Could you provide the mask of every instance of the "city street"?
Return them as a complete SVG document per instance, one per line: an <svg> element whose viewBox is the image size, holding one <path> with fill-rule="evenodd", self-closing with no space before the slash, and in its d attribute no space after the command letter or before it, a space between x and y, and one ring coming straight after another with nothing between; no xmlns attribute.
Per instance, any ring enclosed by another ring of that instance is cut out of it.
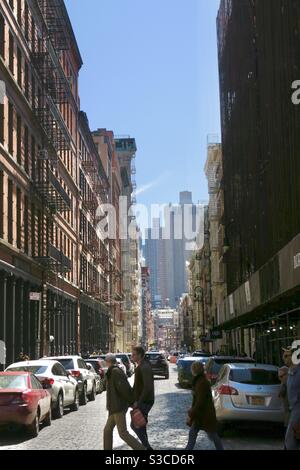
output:
<svg viewBox="0 0 300 470"><path fill-rule="evenodd" d="M102 450L102 434L106 419L105 392L94 402L88 403L87 407L81 407L78 412L67 412L62 420L54 420L51 427L41 429L40 435L35 439L27 440L25 435L19 432L0 432L0 450ZM170 380L156 379L156 402L149 419L149 430L150 442L155 450L179 450L185 447L187 440L188 429L185 424L186 418L186 410L190 407L191 397L191 391L179 388L177 384L177 371L175 366L170 366ZM283 448L283 442L278 433L271 432L271 428L262 428L253 430L246 429L228 432L224 438L224 442L226 450L275 450ZM207 438L205 433L199 435L196 450L210 450L214 447ZM114 440L114 446L116 450L130 450L122 442L116 434Z"/></svg>

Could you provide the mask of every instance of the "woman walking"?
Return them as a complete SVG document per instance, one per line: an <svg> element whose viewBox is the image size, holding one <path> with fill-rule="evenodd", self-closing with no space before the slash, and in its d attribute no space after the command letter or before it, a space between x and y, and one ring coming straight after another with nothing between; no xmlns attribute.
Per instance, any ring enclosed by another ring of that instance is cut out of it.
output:
<svg viewBox="0 0 300 470"><path fill-rule="evenodd" d="M202 430L206 432L210 440L214 442L216 450L224 450L221 440L217 433L217 423L215 410L212 397L210 384L205 376L203 364L200 362L194 362L192 365L192 374L194 378L193 383L193 400L192 407L188 412L188 418L187 423L190 427L189 440L186 449L190 451L194 449L199 431Z"/></svg>

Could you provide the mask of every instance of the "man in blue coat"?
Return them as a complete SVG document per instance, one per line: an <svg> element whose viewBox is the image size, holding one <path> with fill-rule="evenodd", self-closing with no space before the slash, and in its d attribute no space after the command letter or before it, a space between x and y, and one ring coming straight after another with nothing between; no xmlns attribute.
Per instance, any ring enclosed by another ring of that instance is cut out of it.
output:
<svg viewBox="0 0 300 470"><path fill-rule="evenodd" d="M287 386L287 396L290 409L290 416L289 420L286 434L285 439L285 445L287 450L300 450L300 441L296 440L295 427L300 425L300 364L296 364L293 362L294 352L293 348L290 347L284 350L283 359L286 365L289 369L288 373Z"/></svg>

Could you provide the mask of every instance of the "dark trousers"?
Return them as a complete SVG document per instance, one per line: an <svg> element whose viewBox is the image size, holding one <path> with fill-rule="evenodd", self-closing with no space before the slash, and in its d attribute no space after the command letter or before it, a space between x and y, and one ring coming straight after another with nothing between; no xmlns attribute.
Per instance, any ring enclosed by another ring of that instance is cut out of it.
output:
<svg viewBox="0 0 300 470"><path fill-rule="evenodd" d="M143 445L147 450L151 450L152 448L150 444L149 443L147 432L147 427L140 428L138 429L133 426L133 423L131 423L131 427L132 429L138 437ZM139 403L138 406L139 410L141 411L145 418L148 423L148 415L153 405L151 405L143 403Z"/></svg>
<svg viewBox="0 0 300 470"><path fill-rule="evenodd" d="M194 423L190 428L188 444L187 445L186 450L192 451L194 448L196 444L198 434L200 430ZM208 437L214 444L216 448L216 450L224 450L221 439L220 438L216 432L214 433L207 433Z"/></svg>

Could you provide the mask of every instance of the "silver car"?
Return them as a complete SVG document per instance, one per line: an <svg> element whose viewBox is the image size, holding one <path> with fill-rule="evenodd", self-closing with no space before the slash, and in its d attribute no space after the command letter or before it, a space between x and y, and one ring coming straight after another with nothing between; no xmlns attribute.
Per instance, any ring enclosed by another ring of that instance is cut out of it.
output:
<svg viewBox="0 0 300 470"><path fill-rule="evenodd" d="M10 365L6 370L9 371L23 371L30 372L38 378L44 388L48 389L51 395L52 409L53 416L56 418L62 418L65 407L69 407L72 411L77 411L79 408L79 393L77 381L71 376L61 364L57 361L40 359L41 360L37 360L21 362Z"/></svg>
<svg viewBox="0 0 300 470"><path fill-rule="evenodd" d="M249 421L256 422L266 422L283 423L284 419L284 413L281 401L279 397L280 385L278 377L278 368L272 365L258 364L241 364L227 364L223 366L212 389L212 393L218 421L222 424L236 422L245 422Z"/></svg>
<svg viewBox="0 0 300 470"><path fill-rule="evenodd" d="M92 363L88 362L86 362L86 364L88 368L88 370L94 374L96 386L96 393L99 394L103 392L104 388L104 381L96 371Z"/></svg>

